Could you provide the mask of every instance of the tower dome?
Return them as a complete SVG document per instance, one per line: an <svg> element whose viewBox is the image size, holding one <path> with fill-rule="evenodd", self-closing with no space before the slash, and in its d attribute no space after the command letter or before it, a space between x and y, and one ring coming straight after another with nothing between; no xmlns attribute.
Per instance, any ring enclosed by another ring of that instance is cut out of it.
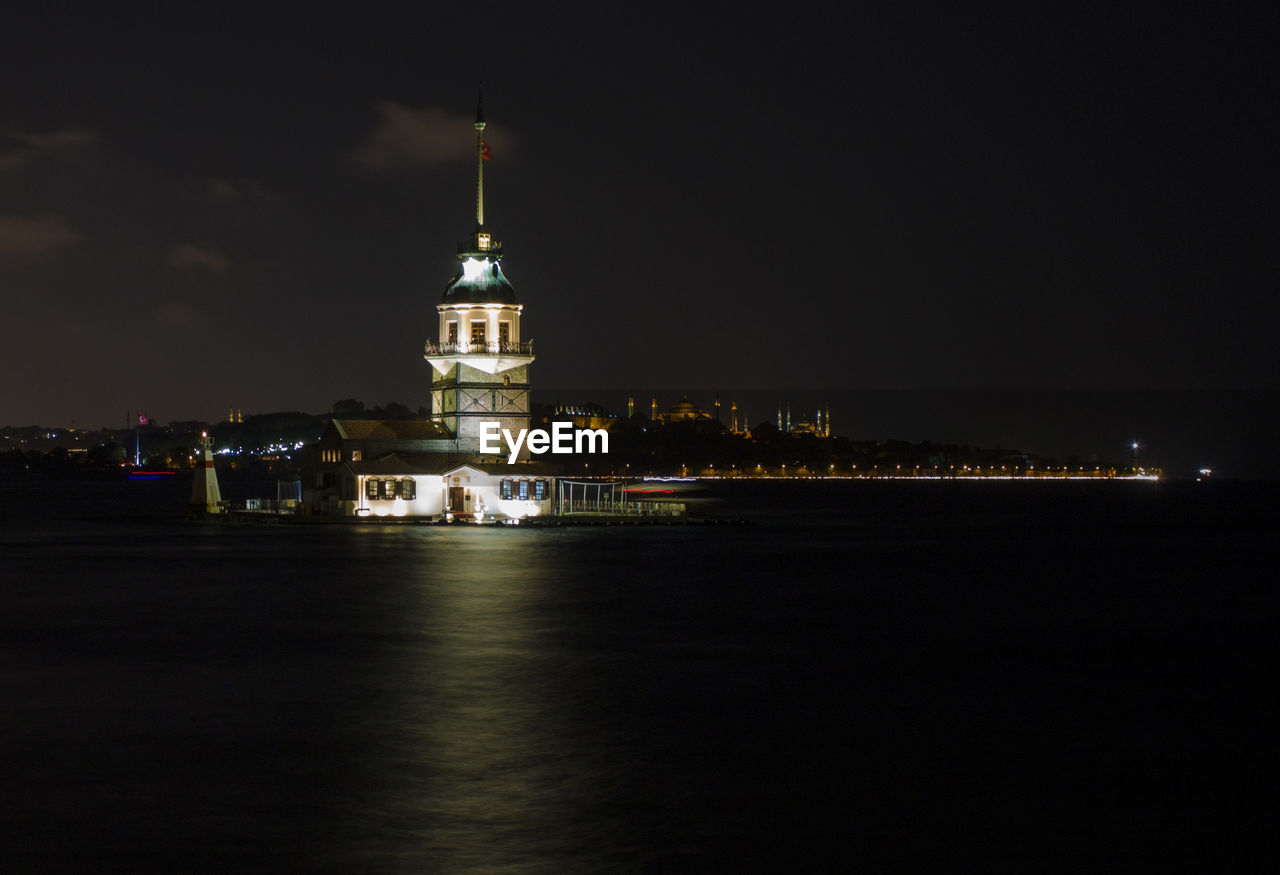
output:
<svg viewBox="0 0 1280 875"><path fill-rule="evenodd" d="M496 254L491 250L486 252L466 251L460 246L458 270L446 287L442 301L443 304L495 304L518 305L518 301L513 288L502 272L500 265L500 248Z"/></svg>

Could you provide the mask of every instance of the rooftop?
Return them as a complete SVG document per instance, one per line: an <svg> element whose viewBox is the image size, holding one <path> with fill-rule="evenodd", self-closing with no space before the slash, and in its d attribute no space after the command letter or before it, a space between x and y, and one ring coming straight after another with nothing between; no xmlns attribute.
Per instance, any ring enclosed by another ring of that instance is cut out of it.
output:
<svg viewBox="0 0 1280 875"><path fill-rule="evenodd" d="M425 420L371 420L333 419L332 424L339 437L345 440L414 440L451 439L453 435L436 423Z"/></svg>

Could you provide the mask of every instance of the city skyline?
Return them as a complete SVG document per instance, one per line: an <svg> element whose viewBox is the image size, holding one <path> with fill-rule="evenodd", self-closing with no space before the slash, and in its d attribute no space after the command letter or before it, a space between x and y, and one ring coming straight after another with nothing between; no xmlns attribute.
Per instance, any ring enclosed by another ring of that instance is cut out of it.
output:
<svg viewBox="0 0 1280 875"><path fill-rule="evenodd" d="M476 81L484 79L490 112L487 222L508 247L504 266L533 314L524 330L539 354L535 401L560 388L741 387L749 391L1137 389L1277 389L1269 329L1277 322L1267 168L1274 124L1261 31L1250 7L1183 12L1044 10L996 15L943 9L799 14L785 22L682 16L679 29L657 20L560 24L514 18L485 30L482 51L466 40L467 19L408 21L271 14L200 19L193 13L27 11L1 39L23 87L11 88L0 130L0 281L6 293L6 422L109 426L129 407L166 420L215 419L227 408L320 410L344 396L428 406L431 369L420 359L459 241L471 227L470 127ZM420 45L424 26L442 38Z"/></svg>

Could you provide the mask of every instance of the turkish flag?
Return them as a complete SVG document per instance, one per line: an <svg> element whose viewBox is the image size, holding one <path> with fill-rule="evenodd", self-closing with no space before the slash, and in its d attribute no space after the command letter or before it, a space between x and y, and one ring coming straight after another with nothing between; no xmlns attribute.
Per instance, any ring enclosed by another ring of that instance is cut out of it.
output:
<svg viewBox="0 0 1280 875"><path fill-rule="evenodd" d="M491 157L490 145L486 142L482 140L481 143L481 153L483 160L488 161Z"/></svg>

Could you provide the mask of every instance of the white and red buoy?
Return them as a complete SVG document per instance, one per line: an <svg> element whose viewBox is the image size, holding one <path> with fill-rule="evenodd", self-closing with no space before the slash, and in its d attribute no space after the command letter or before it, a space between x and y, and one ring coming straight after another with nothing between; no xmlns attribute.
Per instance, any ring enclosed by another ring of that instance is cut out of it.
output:
<svg viewBox="0 0 1280 875"><path fill-rule="evenodd" d="M190 512L194 514L218 514L222 512L220 491L213 460L212 441L207 432L202 432L200 443L200 459L194 475L190 504Z"/></svg>

